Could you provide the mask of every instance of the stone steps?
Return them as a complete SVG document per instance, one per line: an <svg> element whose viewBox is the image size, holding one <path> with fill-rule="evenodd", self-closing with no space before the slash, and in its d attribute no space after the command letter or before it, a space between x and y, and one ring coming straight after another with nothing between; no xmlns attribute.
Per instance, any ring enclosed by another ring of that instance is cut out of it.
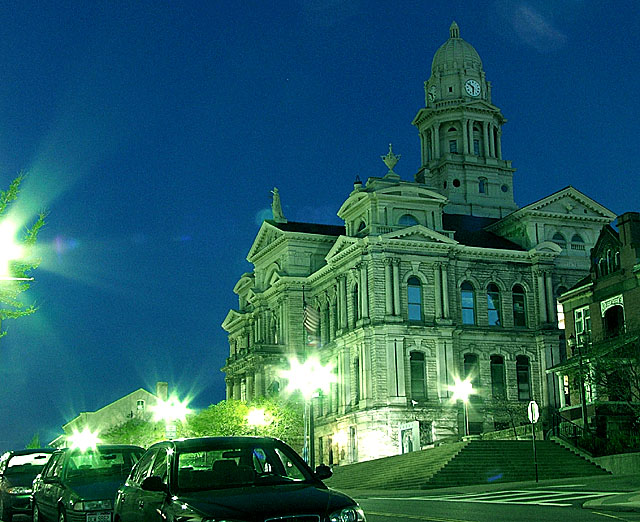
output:
<svg viewBox="0 0 640 522"><path fill-rule="evenodd" d="M430 488L488 483L535 480L535 472L532 441L493 441L473 440L445 445L412 453L338 467L334 469L334 476L326 482L331 487L338 489L407 489ZM536 441L536 448L539 479L567 478L609 473L593 462L552 441Z"/></svg>

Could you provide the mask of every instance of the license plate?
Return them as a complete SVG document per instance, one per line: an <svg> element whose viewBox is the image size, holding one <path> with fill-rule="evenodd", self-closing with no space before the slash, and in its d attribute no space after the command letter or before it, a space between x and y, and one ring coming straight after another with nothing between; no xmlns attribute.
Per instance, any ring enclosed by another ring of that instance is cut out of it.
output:
<svg viewBox="0 0 640 522"><path fill-rule="evenodd" d="M112 522L111 513L106 512L108 513L93 513L87 514L87 522Z"/></svg>

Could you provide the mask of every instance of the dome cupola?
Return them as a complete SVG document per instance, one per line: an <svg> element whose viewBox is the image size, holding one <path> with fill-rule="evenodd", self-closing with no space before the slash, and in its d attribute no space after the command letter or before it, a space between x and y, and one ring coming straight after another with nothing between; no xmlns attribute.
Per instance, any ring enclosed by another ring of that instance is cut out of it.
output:
<svg viewBox="0 0 640 522"><path fill-rule="evenodd" d="M460 69L474 70L478 72L482 72L482 62L477 52L473 46L460 37L460 30L455 20L450 27L450 37L436 52L433 59L431 69L432 75L443 74Z"/></svg>

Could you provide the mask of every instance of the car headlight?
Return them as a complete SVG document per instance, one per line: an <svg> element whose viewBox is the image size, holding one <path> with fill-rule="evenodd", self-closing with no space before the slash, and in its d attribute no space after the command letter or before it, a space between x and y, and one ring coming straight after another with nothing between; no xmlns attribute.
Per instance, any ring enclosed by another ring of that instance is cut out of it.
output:
<svg viewBox="0 0 640 522"><path fill-rule="evenodd" d="M350 507L339 510L332 513L329 518L331 522L367 522L363 511L357 506L353 506L355 507Z"/></svg>
<svg viewBox="0 0 640 522"><path fill-rule="evenodd" d="M32 492L32 488L28 487L18 486L13 487L7 488L7 492L10 494L16 495L20 495L31 494Z"/></svg>
<svg viewBox="0 0 640 522"><path fill-rule="evenodd" d="M102 510L112 510L112 500L95 500L93 501L84 501L76 502L73 507L74 511L79 511Z"/></svg>

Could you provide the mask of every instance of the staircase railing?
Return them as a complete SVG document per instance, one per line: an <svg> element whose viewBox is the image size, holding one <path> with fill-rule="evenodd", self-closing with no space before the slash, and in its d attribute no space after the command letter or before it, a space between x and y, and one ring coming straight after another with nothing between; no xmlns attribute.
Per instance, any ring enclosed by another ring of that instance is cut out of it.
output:
<svg viewBox="0 0 640 522"><path fill-rule="evenodd" d="M599 436L592 431L565 418L556 412L551 412L551 434L563 440L591 456L596 457L620 452L620 449L614 450L607 439Z"/></svg>

